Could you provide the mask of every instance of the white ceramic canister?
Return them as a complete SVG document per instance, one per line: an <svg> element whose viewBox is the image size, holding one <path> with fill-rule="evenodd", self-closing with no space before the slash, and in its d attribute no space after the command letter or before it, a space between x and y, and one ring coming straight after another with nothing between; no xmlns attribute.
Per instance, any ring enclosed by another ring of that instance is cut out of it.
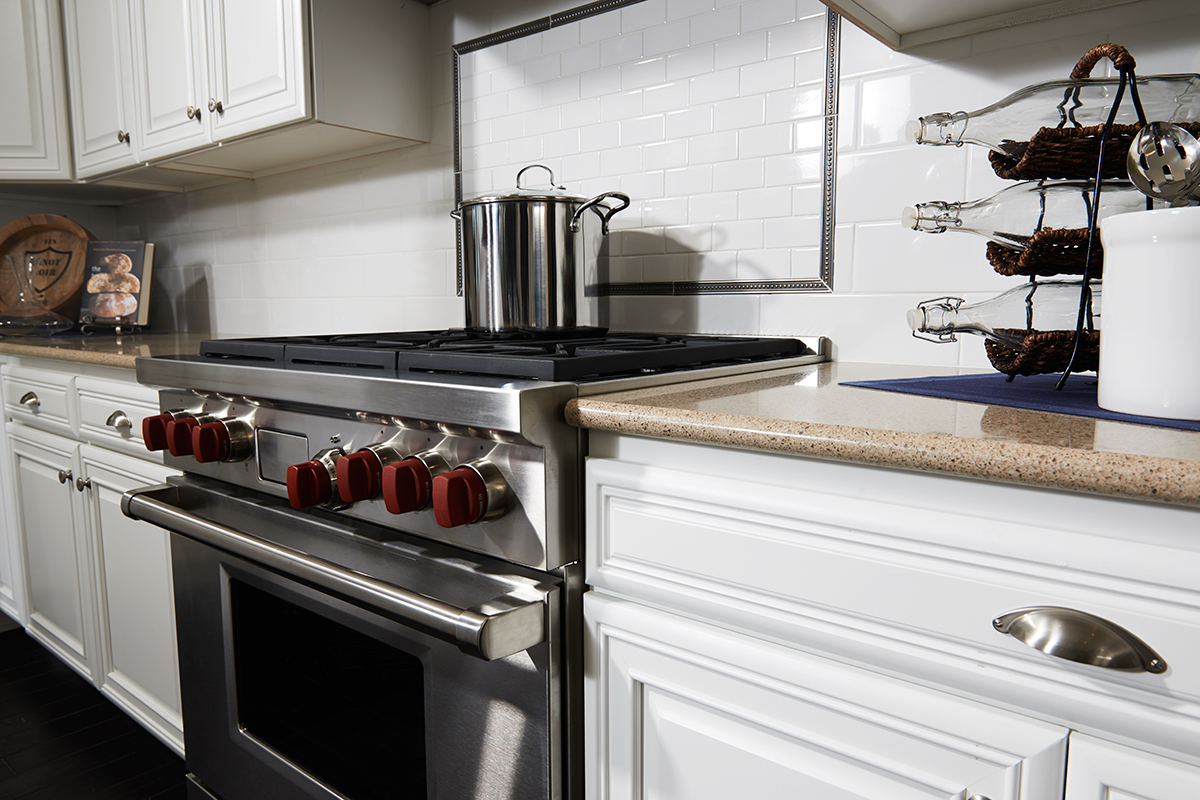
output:
<svg viewBox="0 0 1200 800"><path fill-rule="evenodd" d="M1176 419L1200 420L1200 283L1200 206L1127 213L1102 220L1100 233L1104 251L1102 315L1098 399L1099 407L1122 413Z"/></svg>

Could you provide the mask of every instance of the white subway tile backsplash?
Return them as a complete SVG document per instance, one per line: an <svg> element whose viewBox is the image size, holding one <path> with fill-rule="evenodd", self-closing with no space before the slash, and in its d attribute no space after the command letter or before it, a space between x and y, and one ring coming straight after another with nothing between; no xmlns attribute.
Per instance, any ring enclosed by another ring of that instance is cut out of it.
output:
<svg viewBox="0 0 1200 800"><path fill-rule="evenodd" d="M705 135L693 135L689 141L689 152L688 159L690 164L700 164L731 160L737 158L738 152L738 133L733 131L728 131Z"/></svg>
<svg viewBox="0 0 1200 800"><path fill-rule="evenodd" d="M738 69L728 69L692 78L689 85L690 96L692 104L706 104L739 96L740 78L740 73Z"/></svg>
<svg viewBox="0 0 1200 800"><path fill-rule="evenodd" d="M666 79L666 59L660 56L642 60L638 62L621 66L621 77L622 89L626 90L657 85L663 83Z"/></svg>
<svg viewBox="0 0 1200 800"><path fill-rule="evenodd" d="M688 199L688 221L692 223L726 221L738 219L738 192L714 193L694 196Z"/></svg>
<svg viewBox="0 0 1200 800"><path fill-rule="evenodd" d="M743 189L756 189L764 186L764 159L741 159L737 161L719 163L713 166L712 181L712 189L719 192ZM745 206L743 194L743 203L741 211L743 217L756 215ZM790 197L788 202L783 206L790 211Z"/></svg>
<svg viewBox="0 0 1200 800"><path fill-rule="evenodd" d="M614 218L605 244L610 279L616 282L812 278L821 270L821 199L826 19L820 0L650 0L461 57L463 195L513 190L517 170L529 163L546 163L573 194L626 191L634 202ZM986 264L983 240L963 234L921 235L898 225L900 209L917 201L980 199L1008 184L993 175L983 149L918 147L904 142L904 123L924 113L978 108L1032 82L1064 77L1087 46L1115 38L1135 52L1141 74L1198 70L1199 10L1180 12L1177 0L1144 1L894 52L843 20L840 29L834 293L803 294L609 297L614 330L830 336L838 359L987 366L980 340L940 346L912 339L905 313L922 300L950 294L981 301L1014 285ZM479 0L447 0L434 6L434 143L308 170L135 203L113 213L115 229L159 243L152 314L155 326L251 335L450 327L463 324L464 301L455 294L456 247L450 45L527 21L521 8ZM553 13L577 5L576 0L546 0L533 6Z"/></svg>
<svg viewBox="0 0 1200 800"><path fill-rule="evenodd" d="M570 50L559 55L562 75L575 75L600 68L600 43L594 43L590 45Z"/></svg>
<svg viewBox="0 0 1200 800"><path fill-rule="evenodd" d="M599 98L600 120L609 121L640 117L643 113L644 99L642 90L636 90L606 95Z"/></svg>
<svg viewBox="0 0 1200 800"><path fill-rule="evenodd" d="M768 124L739 131L738 154L740 158L755 158L788 153L792 151L792 126L787 124Z"/></svg>
<svg viewBox="0 0 1200 800"><path fill-rule="evenodd" d="M794 22L797 17L797 0L750 0L742 4L742 32L768 29Z"/></svg>
<svg viewBox="0 0 1200 800"><path fill-rule="evenodd" d="M605 67L626 64L635 60L640 59L643 55L643 37L641 31L605 39L600 42L600 66Z"/></svg>
<svg viewBox="0 0 1200 800"><path fill-rule="evenodd" d="M765 98L761 96L752 96L714 103L714 129L719 130L733 130L758 125L762 125L765 121Z"/></svg>
<svg viewBox="0 0 1200 800"><path fill-rule="evenodd" d="M684 52L672 53L667 56L667 80L677 80L713 72L715 65L715 47L712 43L706 45L691 45Z"/></svg>
<svg viewBox="0 0 1200 800"><path fill-rule="evenodd" d="M740 7L735 6L710 13L692 17L690 21L690 40L692 44L701 44L727 38L735 31L740 31Z"/></svg>
<svg viewBox="0 0 1200 800"><path fill-rule="evenodd" d="M768 32L768 57L777 58L809 51L823 51L825 42L826 30L824 14L814 17L810 17L788 24L771 27Z"/></svg>
<svg viewBox="0 0 1200 800"><path fill-rule="evenodd" d="M725 39L715 42L715 68L719 70L764 61L767 57L767 35L764 31L759 33L743 34L734 38Z"/></svg>
<svg viewBox="0 0 1200 800"><path fill-rule="evenodd" d="M684 81L677 81L649 87L640 91L642 96L644 114L659 113L686 107L688 103L689 85Z"/></svg>
<svg viewBox="0 0 1200 800"><path fill-rule="evenodd" d="M774 218L784 217L791 218L793 211L791 204L791 191L789 187L773 187L760 189L750 189L739 192L739 218L746 219L765 220L768 224Z"/></svg>
<svg viewBox="0 0 1200 800"><path fill-rule="evenodd" d="M686 19L674 22L655 26L643 31L643 47L645 56L663 55L686 48L690 42L690 26Z"/></svg>
<svg viewBox="0 0 1200 800"><path fill-rule="evenodd" d="M644 0L644 2L624 7L619 11L622 32L639 31L662 25L666 20L666 0Z"/></svg>
<svg viewBox="0 0 1200 800"><path fill-rule="evenodd" d="M711 193L713 189L713 168L709 166L693 166L680 169L667 170L665 174L665 192L667 196L687 196Z"/></svg>
<svg viewBox="0 0 1200 800"><path fill-rule="evenodd" d="M682 139L709 133L713 130L713 110L709 105L695 108L671 112L665 115L665 136L670 139Z"/></svg>
<svg viewBox="0 0 1200 800"><path fill-rule="evenodd" d="M715 0L667 0L667 21L673 21L707 13L715 9Z"/></svg>
<svg viewBox="0 0 1200 800"><path fill-rule="evenodd" d="M741 220L737 221L715 223L711 227L711 244L703 249L710 249L716 251L730 251L755 250L762 249L764 245L764 220Z"/></svg>

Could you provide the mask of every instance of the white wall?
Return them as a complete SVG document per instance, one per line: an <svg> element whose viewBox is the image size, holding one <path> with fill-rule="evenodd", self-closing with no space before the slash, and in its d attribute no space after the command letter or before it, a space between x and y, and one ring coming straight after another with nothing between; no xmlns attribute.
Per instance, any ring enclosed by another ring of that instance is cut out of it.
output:
<svg viewBox="0 0 1200 800"><path fill-rule="evenodd" d="M940 346L911 339L904 313L921 300L949 294L980 301L1020 280L996 276L984 260L984 240L966 236L926 236L904 230L896 223L901 207L920 201L978 199L1002 187L977 148L928 148L904 143L904 122L925 113L978 108L1032 82L1065 77L1083 51L1098 43L1116 40L1135 54L1139 74L1200 71L1200 6L1189 0L1145 0L1134 4L925 46L905 54L896 54L847 23L842 27L835 281L833 294L801 295L620 298L614 301L614 327L625 329L832 337L839 360L986 365L980 340ZM436 139L427 145L260 180L127 205L118 213L119 235L148 237L159 245L153 320L158 328L210 329L225 334L287 334L341 331L435 328L462 324L462 300L454 295L454 251L450 45L578 4L543 0L499 4L480 0L447 0L432 7ZM817 0L647 0L640 16L660 6L666 17L736 8L739 17L799 18L811 13ZM638 172L607 176L629 186L656 180L644 163ZM630 216L621 226L645 223Z"/></svg>

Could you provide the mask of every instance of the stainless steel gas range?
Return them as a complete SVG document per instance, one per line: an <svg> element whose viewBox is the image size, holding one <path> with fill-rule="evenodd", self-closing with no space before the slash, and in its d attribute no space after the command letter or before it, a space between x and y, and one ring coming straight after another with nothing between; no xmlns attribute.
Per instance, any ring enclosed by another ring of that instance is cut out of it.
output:
<svg viewBox="0 0 1200 800"><path fill-rule="evenodd" d="M521 798L581 798L582 588L581 433L565 423L562 410L571 397L820 361L825 358L798 340L687 336L441 332L206 341L199 355L138 360L138 380L159 389L162 414L142 421L146 446L167 451L165 462L187 473L167 484L131 491L123 500L125 513L172 530L172 552L190 797L223 800L311 798Z"/></svg>

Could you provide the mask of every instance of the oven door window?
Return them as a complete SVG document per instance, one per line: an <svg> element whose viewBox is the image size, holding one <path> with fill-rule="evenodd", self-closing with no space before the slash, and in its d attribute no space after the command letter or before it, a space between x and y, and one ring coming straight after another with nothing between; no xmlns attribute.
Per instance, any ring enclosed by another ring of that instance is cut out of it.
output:
<svg viewBox="0 0 1200 800"><path fill-rule="evenodd" d="M231 580L237 725L253 738L337 792L357 799L427 797L424 665L418 657L240 581Z"/></svg>

